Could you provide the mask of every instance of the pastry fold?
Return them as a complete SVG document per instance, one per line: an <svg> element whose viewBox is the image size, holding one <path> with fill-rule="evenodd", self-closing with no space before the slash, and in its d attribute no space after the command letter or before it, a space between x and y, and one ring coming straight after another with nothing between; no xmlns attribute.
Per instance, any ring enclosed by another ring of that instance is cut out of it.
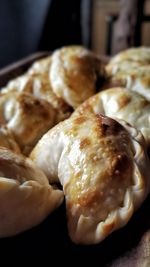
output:
<svg viewBox="0 0 150 267"><path fill-rule="evenodd" d="M60 205L63 199L63 195L62 191L52 188L43 172L36 167L31 160L24 157L20 155L16 154L5 148L0 148L0 237L6 237L15 235L33 227L37 225L43 221L52 211Z"/></svg>

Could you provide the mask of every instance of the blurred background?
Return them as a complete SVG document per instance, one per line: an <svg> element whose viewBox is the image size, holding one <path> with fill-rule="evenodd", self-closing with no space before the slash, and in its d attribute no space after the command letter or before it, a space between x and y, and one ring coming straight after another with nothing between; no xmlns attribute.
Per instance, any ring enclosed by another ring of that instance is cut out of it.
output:
<svg viewBox="0 0 150 267"><path fill-rule="evenodd" d="M127 47L143 45L150 46L150 40L149 36L150 28L150 0L65 0L12 0L0 0L0 34L1 38L0 45L0 68L38 51L52 51L57 48L65 45L74 44L82 44L91 49L98 54L103 54L112 55Z"/></svg>

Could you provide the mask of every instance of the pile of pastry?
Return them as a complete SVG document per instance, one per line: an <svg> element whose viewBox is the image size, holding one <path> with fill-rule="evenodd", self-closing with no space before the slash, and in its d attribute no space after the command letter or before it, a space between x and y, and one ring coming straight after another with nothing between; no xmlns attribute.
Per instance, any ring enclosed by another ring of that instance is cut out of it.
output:
<svg viewBox="0 0 150 267"><path fill-rule="evenodd" d="M129 49L120 53L112 58L107 65L95 54L81 46L67 46L54 51L51 55L36 62L21 76L8 82L5 87L1 89L0 96L0 237L12 236L33 227L41 222L65 200L68 229L71 240L76 243L87 244L97 244L114 231L126 225L136 210L140 207L150 191L150 174L149 169L150 163L148 155L150 144L150 48L143 47ZM56 184L61 184L62 190L57 188Z"/></svg>

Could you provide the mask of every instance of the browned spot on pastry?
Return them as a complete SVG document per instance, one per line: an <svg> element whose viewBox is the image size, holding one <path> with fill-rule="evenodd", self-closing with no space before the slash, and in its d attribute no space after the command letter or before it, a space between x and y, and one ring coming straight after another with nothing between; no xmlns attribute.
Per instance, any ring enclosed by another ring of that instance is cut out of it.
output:
<svg viewBox="0 0 150 267"><path fill-rule="evenodd" d="M100 71L102 63L101 62L94 54L89 52L90 53L84 53L79 56L75 57L74 56L74 60L79 68L79 72L83 71L82 72L82 74L88 77L88 78L90 77L92 78L95 73L99 71Z"/></svg>
<svg viewBox="0 0 150 267"><path fill-rule="evenodd" d="M78 117L74 119L74 123L77 124L81 124L86 121L86 117L82 116L80 117Z"/></svg>
<svg viewBox="0 0 150 267"><path fill-rule="evenodd" d="M129 104L130 100L131 102L131 97L127 95L125 95L125 94L121 96L118 100L118 101L120 108L122 108L128 104Z"/></svg>
<svg viewBox="0 0 150 267"><path fill-rule="evenodd" d="M97 120L98 127L97 127L96 131L98 131L101 137L104 136L104 137L110 135L115 135L120 133L124 131L124 128L117 122L116 121L101 114L97 114L96 116Z"/></svg>
<svg viewBox="0 0 150 267"><path fill-rule="evenodd" d="M132 81L133 80L137 79L136 78L136 75L135 74L131 74Z"/></svg>
<svg viewBox="0 0 150 267"><path fill-rule="evenodd" d="M85 147L89 146L91 142L89 138L83 138L85 139L81 140L80 145L80 149L84 149Z"/></svg>
<svg viewBox="0 0 150 267"><path fill-rule="evenodd" d="M39 100L35 98L34 98L28 94L22 94L20 95L19 95L18 99L23 111L21 111L25 114L39 114L39 116L45 118L43 119L49 118L49 114L48 110L50 106L51 105L47 102L43 100Z"/></svg>
<svg viewBox="0 0 150 267"><path fill-rule="evenodd" d="M100 190L99 192L96 190L90 190L88 191L82 195L81 194L77 201L80 206L85 207L89 207L93 206L94 203L98 203L99 202L101 197L102 197L101 194Z"/></svg>
<svg viewBox="0 0 150 267"><path fill-rule="evenodd" d="M86 114L87 111L91 112L92 114L93 110L92 106L90 102L91 101L85 101L79 108L79 112L78 110L79 114Z"/></svg>
<svg viewBox="0 0 150 267"><path fill-rule="evenodd" d="M18 99L24 111L25 110L26 112L30 112L33 108L33 107L40 108L41 104L39 100L37 99L33 99L35 98L30 97L30 95L26 94L23 94L19 95Z"/></svg>
<svg viewBox="0 0 150 267"><path fill-rule="evenodd" d="M132 171L132 164L131 166L130 161L125 154L115 155L113 159L112 160L110 167L110 169L108 169L108 172L109 176L116 177L117 179L117 177L122 179L124 177L124 173L126 174L129 172L127 171Z"/></svg>
<svg viewBox="0 0 150 267"><path fill-rule="evenodd" d="M149 76L147 77L143 77L142 82L142 84L146 86L146 87L150 87L150 77Z"/></svg>
<svg viewBox="0 0 150 267"><path fill-rule="evenodd" d="M103 228L106 235L112 232L114 228L115 224L113 221L112 223L106 224L104 226L104 228Z"/></svg>

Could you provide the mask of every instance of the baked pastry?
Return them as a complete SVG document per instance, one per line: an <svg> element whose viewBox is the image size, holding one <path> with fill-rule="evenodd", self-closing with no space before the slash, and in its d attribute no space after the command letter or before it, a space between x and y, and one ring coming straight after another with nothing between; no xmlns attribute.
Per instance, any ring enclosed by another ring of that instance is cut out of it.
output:
<svg viewBox="0 0 150 267"><path fill-rule="evenodd" d="M60 205L63 199L63 195L62 191L58 190L54 190L49 184L47 179L43 172L36 167L32 162L32 161L26 158L21 155L16 154L4 148L0 148L0 214L0 237L6 237L15 235L32 227L37 225L43 220L56 208Z"/></svg>
<svg viewBox="0 0 150 267"><path fill-rule="evenodd" d="M119 53L113 57L112 58L109 62L106 67L107 73L109 76L114 74L119 71L122 70L133 68L136 67L134 68L144 65L149 65L150 63L150 48L148 47L140 47L136 48L130 48Z"/></svg>
<svg viewBox="0 0 150 267"><path fill-rule="evenodd" d="M133 70L133 71L141 67L142 66L148 66L143 63L142 65L140 62L125 60L127 61L122 61L118 63L114 63L114 65L110 60L110 63L106 65L105 70L106 68L106 75L108 78L111 77L115 76L119 71L119 73L122 72L128 72L128 70Z"/></svg>
<svg viewBox="0 0 150 267"><path fill-rule="evenodd" d="M5 147L17 153L21 153L19 146L15 140L13 135L11 131L5 126L1 126L0 129L0 147Z"/></svg>
<svg viewBox="0 0 150 267"><path fill-rule="evenodd" d="M45 99L47 101L56 109L56 123L69 117L74 108L75 108L85 100L92 95L96 93L97 88L97 84L104 78L104 65L102 62L102 60L93 53L85 48L81 46L68 46L59 49L53 52L51 56L46 57L35 62L28 70L25 74L11 81L7 84L5 88L2 88L2 92L6 93L10 91L21 91L30 93L39 98Z"/></svg>
<svg viewBox="0 0 150 267"><path fill-rule="evenodd" d="M37 61L30 67L27 73L28 75L28 79L31 85L29 90L28 88L28 90L28 92L41 99L43 99L47 101L54 107L56 111L55 116L56 114L56 124L61 121L67 118L71 115L72 111L72 108L61 98L57 96L56 95L53 91L49 77L49 73L51 66L51 56L48 56ZM24 91L26 91L27 90L24 86Z"/></svg>
<svg viewBox="0 0 150 267"><path fill-rule="evenodd" d="M41 99L36 98L30 94L24 93L20 93L11 91L8 93L0 93L0 124L5 125L10 129L20 147L23 154L28 155L28 154L43 134L55 124L55 109L48 102Z"/></svg>
<svg viewBox="0 0 150 267"><path fill-rule="evenodd" d="M150 147L150 102L140 95L136 93L126 89L117 87L119 88L111 88L103 91L93 96L87 100L81 105L77 108L74 114L78 113L81 114L87 114L88 112L97 114L101 113L109 117L122 119L129 123L142 132L148 146Z"/></svg>
<svg viewBox="0 0 150 267"><path fill-rule="evenodd" d="M63 98L71 107L75 108L85 100L96 92L96 84L98 79L104 75L104 70L103 65L100 59L93 53L83 47L79 46L68 46L57 50L52 54L51 58L50 79L53 91L57 96Z"/></svg>
<svg viewBox="0 0 150 267"><path fill-rule="evenodd" d="M150 188L149 160L145 151L145 145L144 140L140 132L125 122L124 121L118 122L110 118L92 113L85 115L77 114L58 124L44 135L33 150L30 156L37 166L39 167L47 174L50 181L55 181L59 179L63 187L66 200L66 207L67 213L69 234L73 242L85 244L94 244L101 241L115 230L125 225L129 220L135 211L142 203L149 192Z"/></svg>
<svg viewBox="0 0 150 267"><path fill-rule="evenodd" d="M20 76L15 79L10 81L5 88L4 88L0 91L4 93L9 93L10 91L17 92L22 92L31 94L36 97L40 99L43 99L51 104L51 105L55 110L55 124L67 118L71 115L72 109L62 98L56 96L52 89L49 79L49 68L47 71L47 64L46 66L47 60L49 63L49 56L48 59L41 60L39 64L39 61L35 62L29 71L29 73L25 73L24 75ZM44 64L45 60L46 62L44 66Z"/></svg>
<svg viewBox="0 0 150 267"><path fill-rule="evenodd" d="M146 47L140 47L138 48L131 48L126 50L119 53L111 59L105 68L106 74L106 78L107 78L104 86L103 89L120 86L121 87L126 87L126 88L138 93L143 96L149 101L150 99L150 48Z"/></svg>
<svg viewBox="0 0 150 267"><path fill-rule="evenodd" d="M45 57L35 61L30 67L27 72L27 74L31 75L36 74L44 74L48 72L49 72L49 70L51 63L51 57L50 55Z"/></svg>
<svg viewBox="0 0 150 267"><path fill-rule="evenodd" d="M125 71L126 70L120 71L118 71L114 76L110 77L109 82L109 86L108 88L113 85L117 85L121 86L138 93L144 97L149 101L150 101L150 65L146 65L148 66L140 66L140 68L130 68Z"/></svg>

